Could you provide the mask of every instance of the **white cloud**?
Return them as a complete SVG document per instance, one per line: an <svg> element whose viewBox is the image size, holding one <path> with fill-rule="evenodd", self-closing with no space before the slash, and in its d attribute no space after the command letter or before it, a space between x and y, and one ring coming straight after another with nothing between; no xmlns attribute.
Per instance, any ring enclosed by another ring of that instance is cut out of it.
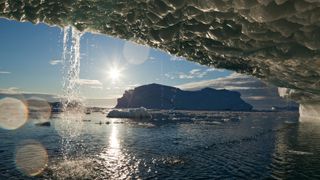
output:
<svg viewBox="0 0 320 180"><path fill-rule="evenodd" d="M201 70L202 69L192 69L190 72L190 74L194 75L198 74Z"/></svg>
<svg viewBox="0 0 320 180"><path fill-rule="evenodd" d="M63 60L51 60L49 63L52 65L56 65L63 62L61 61Z"/></svg>
<svg viewBox="0 0 320 180"><path fill-rule="evenodd" d="M212 71L221 72L226 71L223 69L218 69L211 67L213 68L209 68L205 71L210 72L214 72Z"/></svg>
<svg viewBox="0 0 320 180"><path fill-rule="evenodd" d="M0 71L0 74L11 74L11 72L7 71Z"/></svg>
<svg viewBox="0 0 320 180"><path fill-rule="evenodd" d="M98 86L102 86L102 83L98 80L83 79L79 79L75 81L77 82L76 83L80 85L90 85L90 87Z"/></svg>
<svg viewBox="0 0 320 180"><path fill-rule="evenodd" d="M186 60L186 59L182 57L172 56L171 56L170 60L173 61L182 61Z"/></svg>
<svg viewBox="0 0 320 180"><path fill-rule="evenodd" d="M131 84L127 86L129 87L127 88L134 88L142 85L138 84Z"/></svg>
<svg viewBox="0 0 320 180"><path fill-rule="evenodd" d="M194 76L182 73L180 73L179 78L182 79L190 79L194 78Z"/></svg>
<svg viewBox="0 0 320 180"><path fill-rule="evenodd" d="M194 69L190 70L190 71L186 73L182 72L176 73L178 74L178 78L183 79L192 79L197 78L199 79L204 77L210 72L212 72L212 70L209 71L208 69ZM167 75L166 77L168 77ZM171 75L170 77L172 77Z"/></svg>
<svg viewBox="0 0 320 180"><path fill-rule="evenodd" d="M211 80L207 80L194 82L183 84L176 87L178 87L184 89L193 89L191 90L201 89L207 87L212 87L218 89L228 89L232 90L243 89L254 89L261 88L262 85L263 89L266 85L257 79L254 78L249 76L236 73L233 73L228 76ZM202 72L204 71L196 73L197 77L201 77L207 74ZM256 87L254 86L259 85Z"/></svg>
<svg viewBox="0 0 320 180"><path fill-rule="evenodd" d="M155 60L156 58L152 56L149 56L149 60Z"/></svg>
<svg viewBox="0 0 320 180"><path fill-rule="evenodd" d="M212 68L196 68L191 70L187 72L175 72L165 73L164 76L169 79L200 79L204 77L213 72L219 72L223 71L223 70Z"/></svg>
<svg viewBox="0 0 320 180"><path fill-rule="evenodd" d="M282 107L288 105L288 102L279 97L277 88L273 86L270 86L258 79L247 75L237 74L239 73L233 73L228 76L210 80L199 81L183 84L176 86L177 87L186 90L199 90L208 87L216 89L226 89L234 91L240 92L242 99L254 106L255 109L269 109L273 106L278 106Z"/></svg>
<svg viewBox="0 0 320 180"><path fill-rule="evenodd" d="M17 94L19 90L19 88L15 87L12 87L8 88L0 89L0 93L7 94Z"/></svg>
<svg viewBox="0 0 320 180"><path fill-rule="evenodd" d="M164 74L165 77L169 79L173 79L171 80L175 79L175 76L173 76L168 73Z"/></svg>

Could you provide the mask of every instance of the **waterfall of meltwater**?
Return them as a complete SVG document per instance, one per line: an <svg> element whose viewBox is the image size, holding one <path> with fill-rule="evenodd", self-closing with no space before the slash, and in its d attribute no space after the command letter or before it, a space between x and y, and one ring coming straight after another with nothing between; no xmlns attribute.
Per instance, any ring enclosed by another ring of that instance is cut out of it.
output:
<svg viewBox="0 0 320 180"><path fill-rule="evenodd" d="M80 65L80 43L81 33L79 32L74 28L70 27L66 27L64 30L63 41L63 78L64 76L63 83L63 89L65 97L64 109L65 111L68 106L77 105L73 103L80 101L79 94L79 88L78 81L79 83Z"/></svg>
<svg viewBox="0 0 320 180"><path fill-rule="evenodd" d="M61 119L55 122L55 128L57 132L58 132L62 139L62 152L65 159L69 158L72 153L72 155L77 151L77 147L73 143L80 134L82 129L82 119L84 115L82 99L80 98L79 91L79 85L80 63L80 39L82 34L73 27L65 27L63 33L63 57L62 55L63 63L63 96L62 101L63 111L61 114Z"/></svg>

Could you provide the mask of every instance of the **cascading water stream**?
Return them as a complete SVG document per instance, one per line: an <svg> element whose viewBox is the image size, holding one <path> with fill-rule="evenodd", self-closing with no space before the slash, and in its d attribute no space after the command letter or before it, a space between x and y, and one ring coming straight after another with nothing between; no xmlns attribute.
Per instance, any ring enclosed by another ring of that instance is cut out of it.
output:
<svg viewBox="0 0 320 180"><path fill-rule="evenodd" d="M72 142L80 135L82 127L83 108L83 104L79 94L79 87L80 63L80 39L82 34L74 28L69 26L63 29L63 53L62 57L63 67L63 96L62 101L63 111L61 119L56 124L55 122L57 132L59 133L62 139L62 152L65 159L69 158L71 154L75 153L77 148Z"/></svg>
<svg viewBox="0 0 320 180"><path fill-rule="evenodd" d="M67 107L80 100L79 95L79 87L77 83L79 79L80 69L80 43L81 33L79 32L75 29L69 26L64 29L63 44L63 79L63 89L65 97L64 108L64 110L67 110Z"/></svg>

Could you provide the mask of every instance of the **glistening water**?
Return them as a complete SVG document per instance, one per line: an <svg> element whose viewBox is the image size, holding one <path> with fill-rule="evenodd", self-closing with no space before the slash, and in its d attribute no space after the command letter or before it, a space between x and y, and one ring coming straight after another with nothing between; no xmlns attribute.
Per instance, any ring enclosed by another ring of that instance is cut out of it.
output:
<svg viewBox="0 0 320 180"><path fill-rule="evenodd" d="M82 100L79 95L80 93L79 85L80 69L80 46L81 32L70 26L63 29L63 52L62 56L63 62L63 79L62 83L63 87L63 96L62 100L63 110L60 123L57 123L56 126L60 126L60 134L62 138L61 142L62 146L61 148L64 155L64 159L69 159L69 154L75 146L73 143L74 139L78 136L82 128L83 123L81 121L83 114L79 112L83 112L83 104Z"/></svg>
<svg viewBox="0 0 320 180"><path fill-rule="evenodd" d="M0 175L1 179L35 179L39 178L52 179L222 179L261 179L270 178L293 179L315 179L320 178L320 123L292 123L298 121L298 112L252 112L248 113L240 112L184 112L180 113L162 112L164 114L169 114L168 118L154 121L138 121L127 119L107 119L103 113L93 113L82 118L83 128L78 136L72 140L73 147L70 151L70 157L64 160L60 142L63 138L61 132L61 122L63 122L61 114L57 114L50 119L52 125L48 127L35 126L30 119L22 128L13 131L5 130L0 130ZM30 163L34 164L32 169L23 166ZM27 175L29 171L37 175L33 176ZM32 152L37 152L36 156L32 156ZM46 166L40 166L47 161ZM28 148L23 144L29 144Z"/></svg>

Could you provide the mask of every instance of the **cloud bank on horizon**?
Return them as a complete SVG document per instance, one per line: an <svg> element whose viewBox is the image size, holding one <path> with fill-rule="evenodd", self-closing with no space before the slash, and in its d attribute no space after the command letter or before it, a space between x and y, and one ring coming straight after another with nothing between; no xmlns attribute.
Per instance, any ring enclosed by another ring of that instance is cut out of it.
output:
<svg viewBox="0 0 320 180"><path fill-rule="evenodd" d="M282 107L289 106L297 106L294 102L288 100L280 97L278 92L278 88L267 84L260 80L251 76L239 74L237 73L233 73L226 77L219 78L211 80L207 80L189 83L183 84L176 86L177 87L186 90L197 90L202 89L208 87L216 89L225 89L230 90L237 91L241 93L241 97L247 102L254 106L254 109L270 109L274 106L278 106Z"/></svg>
<svg viewBox="0 0 320 180"><path fill-rule="evenodd" d="M164 74L165 77L173 80L174 79L201 79L209 75L209 73L218 72L223 72L224 70L212 68L196 68L191 70L187 72L169 72Z"/></svg>
<svg viewBox="0 0 320 180"><path fill-rule="evenodd" d="M11 74L11 72L7 71L0 71L0 74Z"/></svg>

